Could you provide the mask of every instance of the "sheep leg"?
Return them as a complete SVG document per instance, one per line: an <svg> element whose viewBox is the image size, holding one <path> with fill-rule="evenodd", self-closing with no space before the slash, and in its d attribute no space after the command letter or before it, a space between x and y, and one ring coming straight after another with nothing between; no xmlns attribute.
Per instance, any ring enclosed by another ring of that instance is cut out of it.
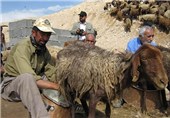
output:
<svg viewBox="0 0 170 118"><path fill-rule="evenodd" d="M141 112L142 110L142 113L146 114L147 109L146 106L146 91L144 89L142 97L142 101L141 106L142 104L141 108L142 106Z"/></svg>
<svg viewBox="0 0 170 118"><path fill-rule="evenodd" d="M82 105L86 115L87 117L89 113L89 109L87 103L85 99L80 99Z"/></svg>
<svg viewBox="0 0 170 118"><path fill-rule="evenodd" d="M166 110L168 106L166 98L165 90L161 90L160 93L160 97L162 101L163 102L161 102L163 107L163 111L165 111Z"/></svg>
<svg viewBox="0 0 170 118"><path fill-rule="evenodd" d="M105 115L106 113L106 118L110 118L111 112L111 110L109 102L107 100L106 104Z"/></svg>
<svg viewBox="0 0 170 118"><path fill-rule="evenodd" d="M71 118L75 118L75 105L73 104L71 106ZM76 98L72 95L70 95L71 97L71 103L75 103L74 102L74 98Z"/></svg>
<svg viewBox="0 0 170 118"><path fill-rule="evenodd" d="M71 107L71 118L75 118L75 108L73 104Z"/></svg>
<svg viewBox="0 0 170 118"><path fill-rule="evenodd" d="M97 102L100 100L100 97L96 97L96 95L95 94L91 94L90 96L89 103L89 113L88 118L95 118L95 114Z"/></svg>
<svg viewBox="0 0 170 118"><path fill-rule="evenodd" d="M146 105L146 97L147 83L145 82L143 82L143 91L142 100L142 104L141 102L142 110L141 108L142 113L146 114L147 110Z"/></svg>

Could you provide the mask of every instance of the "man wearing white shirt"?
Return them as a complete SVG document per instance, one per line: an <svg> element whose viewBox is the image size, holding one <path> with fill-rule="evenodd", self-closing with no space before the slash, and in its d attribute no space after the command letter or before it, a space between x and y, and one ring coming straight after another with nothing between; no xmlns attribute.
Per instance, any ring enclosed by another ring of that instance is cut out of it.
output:
<svg viewBox="0 0 170 118"><path fill-rule="evenodd" d="M77 35L77 39L80 40L84 41L83 40L85 39L85 35L90 33L95 35L95 32L93 27L91 23L86 22L87 14L86 12L82 11L78 14L79 16L79 22L74 23L71 31L71 34L76 35Z"/></svg>

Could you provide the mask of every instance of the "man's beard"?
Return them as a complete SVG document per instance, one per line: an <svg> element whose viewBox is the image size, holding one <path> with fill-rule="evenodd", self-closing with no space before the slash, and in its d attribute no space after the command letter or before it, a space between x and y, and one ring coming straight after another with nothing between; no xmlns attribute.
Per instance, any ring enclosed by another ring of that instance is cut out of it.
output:
<svg viewBox="0 0 170 118"><path fill-rule="evenodd" d="M144 44L149 44L153 41L149 40L144 42L142 43Z"/></svg>
<svg viewBox="0 0 170 118"><path fill-rule="evenodd" d="M45 44L40 43L39 44L31 34L30 38L32 45L36 48L36 52L39 53L40 52L44 52L46 49L46 43L48 42L43 43Z"/></svg>

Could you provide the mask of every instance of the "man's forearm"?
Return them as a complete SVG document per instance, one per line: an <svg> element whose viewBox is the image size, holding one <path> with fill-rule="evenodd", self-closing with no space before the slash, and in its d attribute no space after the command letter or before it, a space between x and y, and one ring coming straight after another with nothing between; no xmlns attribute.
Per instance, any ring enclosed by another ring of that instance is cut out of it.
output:
<svg viewBox="0 0 170 118"><path fill-rule="evenodd" d="M59 88L59 84L55 83L45 80L38 80L37 82L37 86L42 89L42 88L45 89L51 89L58 90Z"/></svg>

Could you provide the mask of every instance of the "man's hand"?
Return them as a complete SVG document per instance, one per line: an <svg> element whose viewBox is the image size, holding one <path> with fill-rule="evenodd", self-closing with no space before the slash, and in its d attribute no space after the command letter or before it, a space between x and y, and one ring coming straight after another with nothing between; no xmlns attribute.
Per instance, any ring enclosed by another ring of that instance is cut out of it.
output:
<svg viewBox="0 0 170 118"><path fill-rule="evenodd" d="M80 32L80 28L78 28L76 32L76 34L79 34Z"/></svg>
<svg viewBox="0 0 170 118"><path fill-rule="evenodd" d="M88 33L85 31L81 34L84 36Z"/></svg>
<svg viewBox="0 0 170 118"><path fill-rule="evenodd" d="M81 35L79 36L83 36L87 34L83 29L79 29L79 27L76 32L76 34Z"/></svg>
<svg viewBox="0 0 170 118"><path fill-rule="evenodd" d="M2 75L5 71L3 66L0 66L0 72Z"/></svg>

